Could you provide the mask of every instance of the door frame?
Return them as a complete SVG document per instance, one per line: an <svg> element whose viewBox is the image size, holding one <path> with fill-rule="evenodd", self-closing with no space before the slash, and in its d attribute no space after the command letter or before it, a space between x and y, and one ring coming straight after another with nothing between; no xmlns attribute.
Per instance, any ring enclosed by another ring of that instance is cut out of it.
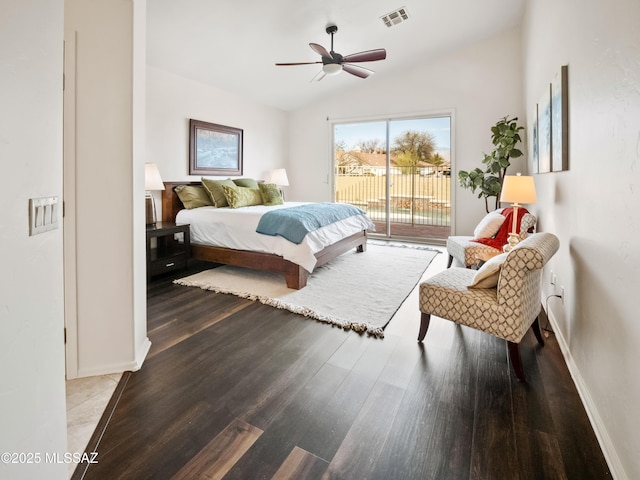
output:
<svg viewBox="0 0 640 480"><path fill-rule="evenodd" d="M387 162L386 160L387 178L385 189L387 198L389 198L390 192L389 180L390 164L389 126L390 122L401 120L407 120L432 117L448 117L450 121L450 169L451 175L450 180L449 197L451 206L449 220L450 235L455 235L456 215L456 173L456 108L443 108L442 109L395 114L357 117L331 118L327 116L329 145L329 182L333 202L336 198L335 141L335 126L341 124L379 122L386 122ZM386 226L384 238L391 239L390 232L390 223L391 223L389 202L387 201L385 208Z"/></svg>
<svg viewBox="0 0 640 480"><path fill-rule="evenodd" d="M78 378L78 341L77 302L76 227L76 59L76 31L64 30L64 41L63 124L63 242L64 272L64 308L66 376L67 380Z"/></svg>

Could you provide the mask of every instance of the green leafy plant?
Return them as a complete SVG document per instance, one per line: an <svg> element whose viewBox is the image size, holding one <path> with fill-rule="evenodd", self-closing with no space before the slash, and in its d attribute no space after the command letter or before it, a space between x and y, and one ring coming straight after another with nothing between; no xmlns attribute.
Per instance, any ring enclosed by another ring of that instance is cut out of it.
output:
<svg viewBox="0 0 640 480"><path fill-rule="evenodd" d="M478 194L478 198L484 198L486 211L489 212L489 197L495 197L495 204L494 209L498 209L503 180L510 163L510 159L520 157L524 154L517 148L521 140L519 132L525 128L517 124L517 116L511 119L507 116L502 118L491 128L492 136L492 142L495 147L491 154L484 154L483 162L485 169L476 168L470 171L459 171L458 178L460 186Z"/></svg>

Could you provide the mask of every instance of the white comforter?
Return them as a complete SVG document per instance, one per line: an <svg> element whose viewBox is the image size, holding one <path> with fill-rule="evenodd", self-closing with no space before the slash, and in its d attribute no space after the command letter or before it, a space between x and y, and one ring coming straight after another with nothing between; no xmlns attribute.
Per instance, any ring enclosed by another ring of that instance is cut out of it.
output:
<svg viewBox="0 0 640 480"><path fill-rule="evenodd" d="M288 202L277 206L266 206L262 205L238 208L226 208L204 207L188 210L181 210L176 216L176 225L190 224L191 243L275 254L301 266L311 273L316 265L315 253L344 238L363 230L375 230L374 224L363 214L342 220L309 233L301 244L297 245L279 236L271 236L257 233L256 229L261 216L269 210L290 207L304 204L299 202Z"/></svg>

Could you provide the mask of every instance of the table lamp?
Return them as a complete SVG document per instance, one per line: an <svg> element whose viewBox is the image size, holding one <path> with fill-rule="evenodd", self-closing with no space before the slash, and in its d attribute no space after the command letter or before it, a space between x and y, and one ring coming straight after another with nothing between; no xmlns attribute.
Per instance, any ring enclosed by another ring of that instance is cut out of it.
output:
<svg viewBox="0 0 640 480"><path fill-rule="evenodd" d="M521 204L532 204L536 203L536 194L534 180L532 176L523 176L519 173L513 176L504 176L500 199L501 202L506 202L513 203L513 221L511 233L509 233L508 244L503 247L503 251L508 252L519 242L518 225L518 209Z"/></svg>
<svg viewBox="0 0 640 480"><path fill-rule="evenodd" d="M283 187L289 186L289 183L286 171L283 167L279 169L275 169L271 171L268 179L266 183L271 183L276 185L279 189L284 201L284 194Z"/></svg>
<svg viewBox="0 0 640 480"><path fill-rule="evenodd" d="M165 190L164 185L157 166L155 163L145 163L145 187L146 193L145 197L146 217L146 226L155 226L157 219L155 201L151 191Z"/></svg>

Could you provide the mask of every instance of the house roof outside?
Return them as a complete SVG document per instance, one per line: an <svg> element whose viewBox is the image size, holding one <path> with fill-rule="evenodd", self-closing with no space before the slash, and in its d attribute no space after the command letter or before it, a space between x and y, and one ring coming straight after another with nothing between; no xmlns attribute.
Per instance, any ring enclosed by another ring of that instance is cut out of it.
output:
<svg viewBox="0 0 640 480"><path fill-rule="evenodd" d="M386 154L382 153L352 152L344 152L353 157L355 163L359 162L363 165L374 167L386 167ZM448 167L450 164L450 151L448 150L437 151L444 159L444 165ZM427 162L419 162L419 166L427 167L432 165ZM393 153L391 159L391 163L394 164Z"/></svg>

